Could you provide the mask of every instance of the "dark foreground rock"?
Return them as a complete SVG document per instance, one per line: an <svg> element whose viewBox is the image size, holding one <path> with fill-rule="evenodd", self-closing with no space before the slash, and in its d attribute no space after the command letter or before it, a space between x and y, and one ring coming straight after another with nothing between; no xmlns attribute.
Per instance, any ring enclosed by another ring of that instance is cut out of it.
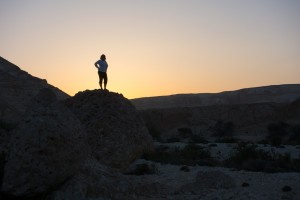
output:
<svg viewBox="0 0 300 200"><path fill-rule="evenodd" d="M92 196L111 196L106 192L124 190L131 193L130 181L116 172L116 180L105 170L99 174L99 168L108 169L112 167L118 169L124 169L142 154L152 150L152 139L137 112L130 102L120 94L98 90L81 92L75 96L64 101L58 101L54 92L49 89L42 89L38 95L31 99L31 105L27 107L26 114L18 126L11 130L5 130L1 128L1 138L5 138L5 142L0 143L1 156L0 177L1 188L0 199L4 197L23 198L35 198L41 195L49 194L57 199L61 194L52 191L65 191L65 195L77 196L73 187L78 187L79 192L84 191L84 198ZM112 186L119 184L116 190L110 190ZM126 185L125 190L122 185Z"/></svg>
<svg viewBox="0 0 300 200"><path fill-rule="evenodd" d="M47 191L51 188L63 183L68 178L74 174L78 170L86 155L85 146L84 147L86 135L78 119L61 103L57 101L54 93L48 89L43 89L32 102L32 107L28 108L27 114L23 122L20 126L11 132L11 135L7 157L7 161L5 165L2 188L2 192L17 196L32 196Z"/></svg>
<svg viewBox="0 0 300 200"><path fill-rule="evenodd" d="M114 168L125 169L134 160L140 157L144 153L151 151L153 147L152 139L141 118L134 107L128 99L124 98L121 94L100 90L94 90L92 91L88 91L80 92L73 97L65 100L65 105L67 105L79 119L87 132L88 143L92 150L92 155L101 163Z"/></svg>
<svg viewBox="0 0 300 200"><path fill-rule="evenodd" d="M148 180L144 177L126 176L115 170L106 166L100 164L97 160L92 159L86 161L80 172L76 174L73 178L68 181L61 187L48 196L48 199L53 200L64 200L68 199L77 200L84 200L93 199L98 200L111 199L122 200L143 199L146 197L152 197L155 199L160 196L164 196L171 193L171 189L169 187L159 183Z"/></svg>
<svg viewBox="0 0 300 200"><path fill-rule="evenodd" d="M17 66L13 64L1 57L0 58L0 127L3 126L7 129L11 129L21 122L24 116L28 106L31 104L31 99L37 95L42 88L48 88L53 91L59 100L61 100L69 97L70 96L59 89L47 83L48 82L44 79L37 78L22 70Z"/></svg>

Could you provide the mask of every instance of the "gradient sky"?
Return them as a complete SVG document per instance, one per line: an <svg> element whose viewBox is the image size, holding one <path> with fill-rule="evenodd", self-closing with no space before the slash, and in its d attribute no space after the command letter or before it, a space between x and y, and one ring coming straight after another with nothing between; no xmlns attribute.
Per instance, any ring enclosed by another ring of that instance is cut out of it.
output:
<svg viewBox="0 0 300 200"><path fill-rule="evenodd" d="M102 53L106 54L108 65L108 89L115 92L121 93L128 98L186 93L218 92L256 86L293 83L300 83L300 0L294 0L0 0L0 55L35 76L45 79L51 84L72 95L82 90L99 88L97 70L93 65Z"/></svg>

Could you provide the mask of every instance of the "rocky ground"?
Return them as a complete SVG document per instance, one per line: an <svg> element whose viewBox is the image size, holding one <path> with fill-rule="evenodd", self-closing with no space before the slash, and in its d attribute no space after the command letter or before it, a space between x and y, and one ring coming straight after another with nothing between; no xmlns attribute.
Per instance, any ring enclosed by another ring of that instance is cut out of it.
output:
<svg viewBox="0 0 300 200"><path fill-rule="evenodd" d="M281 200L283 199L296 200L300 199L300 172L283 172L269 173L253 171L239 170L235 168L211 166L190 165L176 164L164 164L148 159L139 159L130 166L129 170L132 174L139 175L133 177L159 184L164 190L157 194L152 196L141 196L136 199L174 199L179 200L184 199L188 200L192 199L223 200L227 199L246 200L258 199ZM228 144L222 143L213 143L211 144L194 144L210 152L212 158L218 161L224 161L238 151L238 144L232 143ZM254 144L257 150L272 153L272 155L284 155L289 154L291 159L300 159L300 148L297 146L288 145L276 147L264 144ZM190 144L182 143L161 143L155 142L155 148L162 153L172 154L172 152L176 154ZM169 162L175 162L171 158ZM169 158L165 157L166 161Z"/></svg>
<svg viewBox="0 0 300 200"><path fill-rule="evenodd" d="M145 175L139 176L140 179L146 179L151 182L161 184L166 188L165 193L153 197L149 196L136 199L174 199L179 200L184 199L188 200L192 199L223 200L227 199L246 200L258 199L279 200L296 200L300 199L300 173L267 173L259 172L239 171L229 168L194 166L190 166L184 169L183 171L182 166L175 165L154 163L143 160L138 160L135 164L147 163L150 164L155 164L156 170L155 174Z"/></svg>
<svg viewBox="0 0 300 200"><path fill-rule="evenodd" d="M236 152L238 148L238 144L236 143L208 143L206 144L200 143L198 144L194 144L210 152L211 156L215 159L220 160L224 160L228 158L234 153ZM258 150L262 150L269 153L273 154L282 155L288 154L292 158L296 159L300 158L300 145L286 145L274 146L267 144L253 144ZM188 143L179 142L171 143L165 143L155 142L155 147L160 149L162 148L170 150L168 151L173 151L177 149L182 149L188 145L191 145Z"/></svg>

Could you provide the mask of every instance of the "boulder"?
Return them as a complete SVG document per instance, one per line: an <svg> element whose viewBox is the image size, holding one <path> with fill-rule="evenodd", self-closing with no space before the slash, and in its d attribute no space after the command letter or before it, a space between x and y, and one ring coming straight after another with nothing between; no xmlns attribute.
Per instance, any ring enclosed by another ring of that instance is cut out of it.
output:
<svg viewBox="0 0 300 200"><path fill-rule="evenodd" d="M76 117L62 103L58 102L54 93L49 89L44 89L32 100L31 107L29 107L23 122L16 128L12 131L9 146L9 153L6 157L6 162L4 169L3 182L1 192L7 194L15 196L34 196L40 193L47 191L51 188L59 186L78 170L88 152L85 145L85 133Z"/></svg>
<svg viewBox="0 0 300 200"><path fill-rule="evenodd" d="M77 93L74 97L65 100L65 105L67 105L80 120L87 132L88 139L88 143L92 151L92 156L98 160L101 163L114 168L121 169L125 169L133 161L138 158L144 153L152 151L153 147L153 141L146 128L142 119L131 102L120 94L101 90L86 91Z"/></svg>
<svg viewBox="0 0 300 200"><path fill-rule="evenodd" d="M141 199L147 199L147 197L151 197L151 199L159 199L158 197L167 195L171 193L172 189L165 185L147 179L146 177L128 176L121 174L120 172L109 167L101 164L95 159L88 159L83 166L79 173L77 174L69 180L61 187L55 191L54 191L46 198L53 200L64 200L68 199L77 200L86 200L93 199L97 200L120 199L124 200Z"/></svg>

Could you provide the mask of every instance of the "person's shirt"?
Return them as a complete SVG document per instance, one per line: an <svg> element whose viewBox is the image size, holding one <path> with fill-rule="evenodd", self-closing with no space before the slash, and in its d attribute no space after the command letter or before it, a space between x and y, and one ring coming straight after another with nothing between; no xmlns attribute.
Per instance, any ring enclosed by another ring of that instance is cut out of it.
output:
<svg viewBox="0 0 300 200"><path fill-rule="evenodd" d="M104 60L99 60L95 63L99 65L98 70L98 71L102 72L106 72L108 67L108 65L106 61Z"/></svg>

